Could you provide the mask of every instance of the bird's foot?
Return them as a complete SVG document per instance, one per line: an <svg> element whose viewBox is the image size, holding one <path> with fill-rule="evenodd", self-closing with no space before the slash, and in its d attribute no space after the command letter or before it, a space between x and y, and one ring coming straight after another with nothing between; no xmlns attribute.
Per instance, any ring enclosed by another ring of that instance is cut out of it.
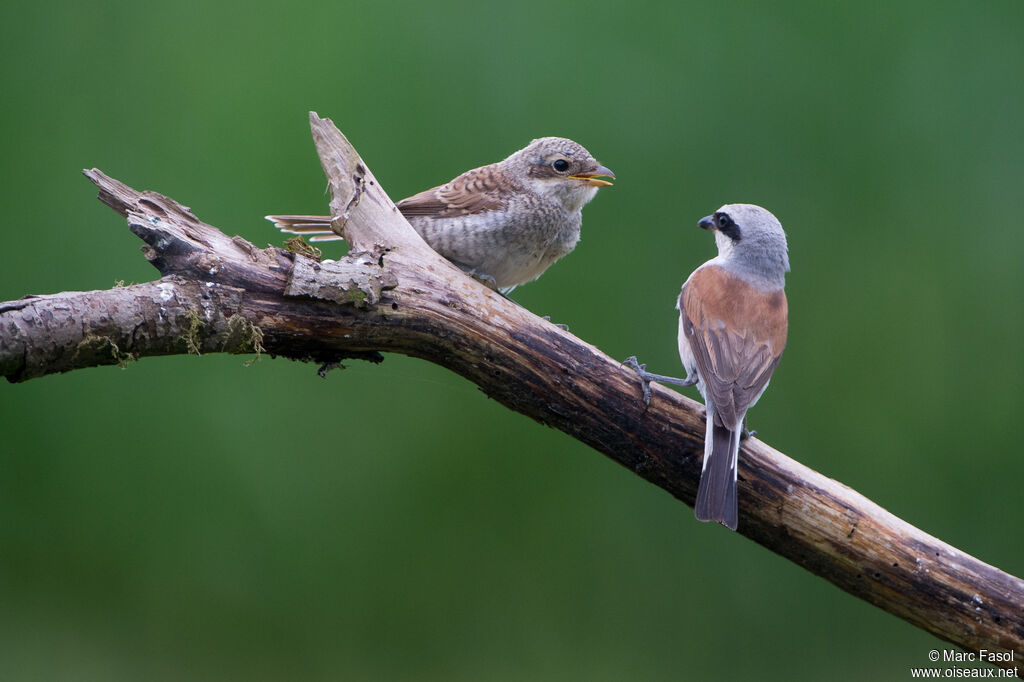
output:
<svg viewBox="0 0 1024 682"><path fill-rule="evenodd" d="M569 325L561 323L556 323L552 322L551 317L546 315L541 318L551 323L555 326L565 331L569 331Z"/></svg>
<svg viewBox="0 0 1024 682"><path fill-rule="evenodd" d="M650 402L651 392L649 384L650 380L649 375L646 371L646 364L639 364L636 356L630 356L621 363L626 366L632 369L640 376L642 384L643 396L645 406L649 406Z"/></svg>
<svg viewBox="0 0 1024 682"><path fill-rule="evenodd" d="M465 273L478 282L498 293L502 293L500 290L494 277L485 273L482 273L475 270L470 270Z"/></svg>
<svg viewBox="0 0 1024 682"><path fill-rule="evenodd" d="M649 385L651 381L657 381L663 383L670 383L682 386L690 386L695 384L697 380L685 379L681 379L673 377L651 373L646 371L646 364L640 364L635 356L631 356L622 362L622 365L627 366L634 370L640 377L642 382L643 394L645 406L650 406L651 390Z"/></svg>
<svg viewBox="0 0 1024 682"><path fill-rule="evenodd" d="M740 433L740 437L741 441L751 438L756 436L758 432L754 430L748 430L747 426L746 417L744 418Z"/></svg>

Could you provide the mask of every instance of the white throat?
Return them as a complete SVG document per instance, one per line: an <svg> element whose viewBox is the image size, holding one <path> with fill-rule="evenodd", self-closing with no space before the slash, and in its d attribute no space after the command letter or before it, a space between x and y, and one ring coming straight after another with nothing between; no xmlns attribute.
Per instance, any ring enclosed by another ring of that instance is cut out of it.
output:
<svg viewBox="0 0 1024 682"><path fill-rule="evenodd" d="M573 213L580 212L584 206L594 198L599 188L572 179L532 179L530 183L534 192L545 199L558 202L568 211Z"/></svg>

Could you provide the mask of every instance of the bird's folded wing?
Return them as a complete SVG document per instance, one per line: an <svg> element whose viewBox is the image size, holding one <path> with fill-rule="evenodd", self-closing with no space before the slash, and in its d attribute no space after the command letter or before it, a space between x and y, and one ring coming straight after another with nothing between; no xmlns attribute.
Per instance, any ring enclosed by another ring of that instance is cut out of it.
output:
<svg viewBox="0 0 1024 682"><path fill-rule="evenodd" d="M717 266L706 266L697 270L686 283L680 296L684 331L705 387L706 396L715 406L715 417L724 426L731 429L741 421L746 411L764 389L777 365L786 342L787 304L783 290L764 292Z"/></svg>
<svg viewBox="0 0 1024 682"><path fill-rule="evenodd" d="M419 193L399 202L397 206L404 216L426 216L442 218L456 217L505 208L508 195L521 189L509 176L498 169L493 164L468 171L448 183Z"/></svg>

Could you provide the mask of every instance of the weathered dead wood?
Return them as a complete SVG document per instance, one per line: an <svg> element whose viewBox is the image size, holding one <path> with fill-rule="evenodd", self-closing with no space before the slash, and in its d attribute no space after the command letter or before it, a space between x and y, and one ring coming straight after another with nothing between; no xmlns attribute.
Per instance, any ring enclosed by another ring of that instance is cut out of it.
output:
<svg viewBox="0 0 1024 682"><path fill-rule="evenodd" d="M438 363L473 381L490 396L510 408L572 435L688 504L693 503L699 476L704 428L700 404L655 385L651 407L644 408L636 375L597 349L468 278L428 248L403 219L350 144L329 120L310 114L313 133L332 192L331 210L354 252L334 263L322 263L272 247L261 249L199 221L187 208L159 194L135 191L93 169L85 173L100 189L100 199L127 217L131 230L145 241L144 254L163 273L160 281L105 291L64 293L0 303L0 373L13 382L81 367L119 363L142 356L190 352L263 352L328 363L351 357L378 359L378 351L397 352ZM805 467L754 438L744 443L740 466L740 532L847 591L967 650L1014 651L1017 661L1024 660L1024 582L963 553L909 525L847 487Z"/></svg>

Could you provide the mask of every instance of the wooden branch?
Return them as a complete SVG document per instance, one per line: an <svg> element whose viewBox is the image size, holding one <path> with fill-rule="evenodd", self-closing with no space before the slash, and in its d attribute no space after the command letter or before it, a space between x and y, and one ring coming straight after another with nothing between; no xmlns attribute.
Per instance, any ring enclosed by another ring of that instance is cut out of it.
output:
<svg viewBox="0 0 1024 682"><path fill-rule="evenodd" d="M704 429L702 405L655 384L650 408L644 407L638 376L611 357L472 280L428 248L400 214L349 143L330 121L311 114L311 128L331 187L334 222L353 250L338 262L322 263L273 247L261 249L199 221L185 206L153 192L138 192L94 170L84 172L100 189L99 198L126 217L132 231L145 241L144 254L164 276L158 281L110 290L35 296L0 304L0 372L12 382L83 367L121 363L145 356L192 352L261 352L328 363L352 357L378 361L382 350L427 359L470 379L501 404L571 435L692 506L699 478ZM1024 660L1024 582L959 551L899 519L856 492L792 460L757 439L744 441L739 473L740 533L851 593L967 650L1015 653L1016 660Z"/></svg>

